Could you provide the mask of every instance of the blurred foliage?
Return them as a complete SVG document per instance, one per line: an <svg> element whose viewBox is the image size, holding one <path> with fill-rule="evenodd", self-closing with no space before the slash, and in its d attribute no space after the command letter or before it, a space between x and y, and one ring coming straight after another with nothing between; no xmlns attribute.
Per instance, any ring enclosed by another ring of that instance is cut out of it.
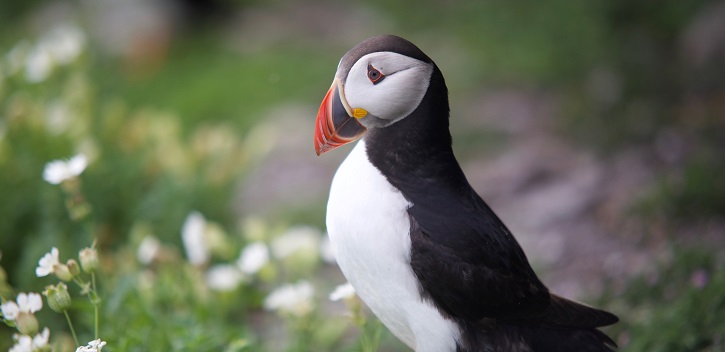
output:
<svg viewBox="0 0 725 352"><path fill-rule="evenodd" d="M706 249L690 248L676 249L673 258L654 267L649 274L632 280L622 292L611 292L602 300L616 311L627 312L626 318L607 331L626 345L627 351L722 351L725 346L723 340L725 329L725 297L722 293L725 288L725 258L721 253L717 255Z"/></svg>
<svg viewBox="0 0 725 352"><path fill-rule="evenodd" d="M157 68L148 68L152 72L130 72L118 69L122 62L111 61L95 66L92 73L99 90L122 95L127 103L136 106L149 106L160 107L179 114L185 129L191 129L204 122L218 122L231 123L239 132L251 128L272 105L284 101L314 101L320 99L319 92L325 86L319 78L332 75L329 62L336 60L334 53L323 53L302 48L273 47L268 50L252 53L241 53L225 46L222 42L209 38L209 34L192 35L184 41L174 43L169 50L165 64Z"/></svg>

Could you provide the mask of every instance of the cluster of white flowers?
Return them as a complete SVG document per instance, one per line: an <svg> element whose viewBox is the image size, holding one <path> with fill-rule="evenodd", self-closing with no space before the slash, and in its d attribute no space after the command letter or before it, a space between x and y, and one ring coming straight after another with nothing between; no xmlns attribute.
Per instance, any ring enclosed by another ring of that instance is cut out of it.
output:
<svg viewBox="0 0 725 352"><path fill-rule="evenodd" d="M308 254L311 256L317 256L320 246L322 236L320 232L317 228L310 226L294 226L289 229L283 234L274 239L271 244L272 251L277 258L285 258L297 253Z"/></svg>
<svg viewBox="0 0 725 352"><path fill-rule="evenodd" d="M276 289L268 295L264 301L264 307L268 310L275 311L300 317L309 314L313 308L313 303L314 287L307 281L302 280L294 284L290 284L284 285Z"/></svg>
<svg viewBox="0 0 725 352"><path fill-rule="evenodd" d="M13 335L15 343L9 350L9 352L33 352L44 351L48 349L49 329L45 327L42 332L38 333L38 322L33 313L41 310L43 306L42 299L39 293L30 293L19 293L15 301L8 300L0 306L3 319L10 321L14 321L16 326L21 333Z"/></svg>
<svg viewBox="0 0 725 352"><path fill-rule="evenodd" d="M242 250L235 264L217 264L208 269L205 274L205 281L211 290L222 291L231 291L235 289L251 275L256 274L269 262L269 250L266 244L260 241L256 241L247 245ZM190 263L201 268L211 260L211 252L210 248L214 246L215 241L214 234L218 237L224 235L218 231L213 231L213 226L209 224L201 213L194 211L188 215L182 227L181 237L187 257ZM137 252L138 259L143 263L148 263L158 250L160 245L154 237L147 236L143 241ZM216 242L223 242L223 239L216 238Z"/></svg>
<svg viewBox="0 0 725 352"><path fill-rule="evenodd" d="M13 301L8 301L2 304L0 307L4 318L8 320L16 320L21 313L34 313L42 309L43 305L41 295L39 293L19 293L16 299L17 303Z"/></svg>
<svg viewBox="0 0 725 352"><path fill-rule="evenodd" d="M26 335L22 335L14 334L13 336L15 343L9 350L8 352L31 352L48 351L50 350L49 339L50 331L46 326L43 331L39 333L32 337Z"/></svg>
<svg viewBox="0 0 725 352"><path fill-rule="evenodd" d="M251 275L255 274L270 262L270 254L281 260L298 254L305 257L320 258L327 263L334 263L335 259L329 240L316 228L309 226L293 226L283 234L273 239L270 247L260 240L248 244L243 248L235 264L220 264L210 267L205 274L205 281L209 288L218 291L231 291L235 289ZM264 300L265 309L295 316L303 316L310 313L314 306L313 302L314 288L309 282L303 280L293 284L283 285L272 291ZM189 262L197 266L202 266L210 261L209 240L205 234L207 223L203 215L197 212L193 212L187 216L182 229L182 239ZM159 248L158 240L152 237L146 237L137 251L137 256L141 262L148 263ZM330 300L336 301L354 297L355 291L351 284L347 283L337 287L329 296Z"/></svg>
<svg viewBox="0 0 725 352"><path fill-rule="evenodd" d="M44 169L43 176L44 180L52 184L56 185L80 175L86 168L88 164L88 160L82 153L67 160L55 160L47 163Z"/></svg>
<svg viewBox="0 0 725 352"><path fill-rule="evenodd" d="M101 340L102 339L99 339L88 342L87 346L81 346L76 349L76 352L101 352L103 347L106 345L106 342Z"/></svg>
<svg viewBox="0 0 725 352"><path fill-rule="evenodd" d="M245 281L249 275L257 274L269 261L269 251L267 246L262 242L253 242L244 247L241 252L239 258L234 265L228 264L222 264L211 267L206 273L205 277L207 283L211 289L219 291L230 291L236 289L238 285Z"/></svg>
<svg viewBox="0 0 725 352"><path fill-rule="evenodd" d="M59 66L67 65L75 61L81 54L85 45L86 37L83 31L75 25L69 24L63 24L49 31L34 45L26 41L22 41L13 48L6 57L10 75L18 71L24 70L26 80L31 83L36 83L41 82L48 78L55 68Z"/></svg>
<svg viewBox="0 0 725 352"><path fill-rule="evenodd" d="M218 291L231 291L235 289L244 281L245 277L242 273L236 266L228 264L221 264L211 267L205 274L205 280L209 288Z"/></svg>

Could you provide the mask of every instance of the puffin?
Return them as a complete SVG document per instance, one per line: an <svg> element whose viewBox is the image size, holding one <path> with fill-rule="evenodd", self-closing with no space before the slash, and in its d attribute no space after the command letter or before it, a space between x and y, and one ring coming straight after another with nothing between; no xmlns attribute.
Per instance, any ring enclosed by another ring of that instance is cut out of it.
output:
<svg viewBox="0 0 725 352"><path fill-rule="evenodd" d="M506 226L470 185L454 155L449 127L449 107L447 87L440 69L426 54L410 41L394 35L383 35L366 39L346 53L339 62L333 81L319 108L314 133L314 147L318 156L350 142L359 141L339 167L332 180L327 206L326 227L338 265L360 298L389 330L406 345L418 352L569 351L616 351L616 343L597 328L617 323L616 315L552 294L536 275L520 245Z"/></svg>

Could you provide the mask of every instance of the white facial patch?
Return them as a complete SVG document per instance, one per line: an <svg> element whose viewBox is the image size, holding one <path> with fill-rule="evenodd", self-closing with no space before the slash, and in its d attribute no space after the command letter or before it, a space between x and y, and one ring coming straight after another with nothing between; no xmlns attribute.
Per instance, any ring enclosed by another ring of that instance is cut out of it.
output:
<svg viewBox="0 0 725 352"><path fill-rule="evenodd" d="M350 70L344 84L344 95L351 108L364 108L370 115L389 122L385 126L404 118L417 108L427 91L434 65L407 56L392 52L376 52L361 57ZM368 77L368 64L379 71L385 77L375 85ZM365 117L359 121L365 124Z"/></svg>

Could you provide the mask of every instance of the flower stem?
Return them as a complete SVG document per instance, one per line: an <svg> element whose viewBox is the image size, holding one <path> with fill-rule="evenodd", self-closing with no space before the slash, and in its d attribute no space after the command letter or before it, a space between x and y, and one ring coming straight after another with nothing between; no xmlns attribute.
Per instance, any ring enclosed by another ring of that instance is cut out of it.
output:
<svg viewBox="0 0 725 352"><path fill-rule="evenodd" d="M95 273L91 271L92 289L94 294L94 298L92 302L94 306L94 325L95 339L99 339L99 332L98 334L99 328L99 305L98 298L97 300L98 294L96 288L96 284Z"/></svg>
<svg viewBox="0 0 725 352"><path fill-rule="evenodd" d="M74 341L76 346L80 346L79 343L79 342L74 329L68 313L67 310L65 310L63 311L69 325Z"/></svg>

